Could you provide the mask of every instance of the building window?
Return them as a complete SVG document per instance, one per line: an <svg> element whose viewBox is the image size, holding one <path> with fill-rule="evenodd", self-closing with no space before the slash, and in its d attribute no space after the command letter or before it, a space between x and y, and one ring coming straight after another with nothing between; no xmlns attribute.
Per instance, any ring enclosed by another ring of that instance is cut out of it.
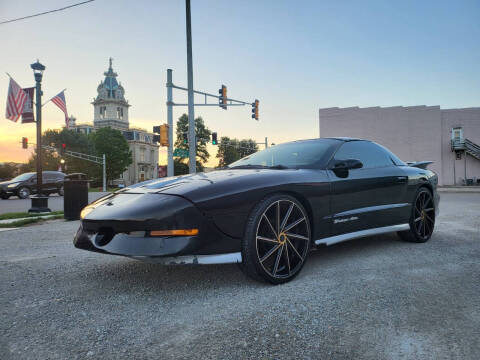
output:
<svg viewBox="0 0 480 360"><path fill-rule="evenodd" d="M155 163L154 154L154 150L151 150L150 153L150 161L153 165Z"/></svg>
<svg viewBox="0 0 480 360"><path fill-rule="evenodd" d="M119 107L117 107L117 116L119 119L123 119L123 108Z"/></svg>
<svg viewBox="0 0 480 360"><path fill-rule="evenodd" d="M100 112L100 118L103 119L106 117L106 106L101 106L99 110Z"/></svg>
<svg viewBox="0 0 480 360"><path fill-rule="evenodd" d="M145 162L145 148L141 148L140 151L140 162L143 162L141 163Z"/></svg>
<svg viewBox="0 0 480 360"><path fill-rule="evenodd" d="M462 140L463 138L463 128L461 127L456 127L452 129L452 140Z"/></svg>

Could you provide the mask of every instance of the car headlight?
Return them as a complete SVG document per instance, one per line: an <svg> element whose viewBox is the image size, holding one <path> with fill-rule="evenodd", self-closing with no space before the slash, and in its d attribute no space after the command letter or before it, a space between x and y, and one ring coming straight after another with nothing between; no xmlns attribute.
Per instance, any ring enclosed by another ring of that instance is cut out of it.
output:
<svg viewBox="0 0 480 360"><path fill-rule="evenodd" d="M6 187L10 188L13 188L17 186L18 186L19 183L12 183L14 184L10 184Z"/></svg>
<svg viewBox="0 0 480 360"><path fill-rule="evenodd" d="M95 207L90 206L86 206L85 209L84 207L80 213L80 219L84 219L87 214L91 212L94 208Z"/></svg>

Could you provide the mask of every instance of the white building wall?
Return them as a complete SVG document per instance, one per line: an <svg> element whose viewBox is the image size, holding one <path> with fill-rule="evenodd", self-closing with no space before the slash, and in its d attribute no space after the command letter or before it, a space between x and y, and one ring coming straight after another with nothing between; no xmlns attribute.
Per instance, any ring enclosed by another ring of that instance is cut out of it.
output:
<svg viewBox="0 0 480 360"><path fill-rule="evenodd" d="M462 127L464 137L477 144L480 145L480 108L466 108L462 109L451 109L441 110L442 134L443 173L442 175L445 183L452 184L456 183L458 185L462 184L462 179L465 179L465 164L466 166L466 178L480 179L480 161L468 155L466 158L462 154L462 158L457 160L454 152L451 152L450 142L451 140L451 130L455 127ZM454 179L454 172L455 174L455 182Z"/></svg>
<svg viewBox="0 0 480 360"><path fill-rule="evenodd" d="M435 162L428 167L438 174L440 185L453 185L453 164L455 156L450 147L450 131L453 126L464 123L464 136L480 145L480 108L464 109L441 110L439 106L421 106L380 108L382 107L361 108L357 107L347 108L328 108L319 110L319 123L320 137L337 137L341 136L368 139L383 145L391 150L404 161L416 161L429 160ZM467 178L475 177L480 178L480 161L469 156L467 156ZM463 158L462 165L456 160L456 178L464 178L463 166Z"/></svg>

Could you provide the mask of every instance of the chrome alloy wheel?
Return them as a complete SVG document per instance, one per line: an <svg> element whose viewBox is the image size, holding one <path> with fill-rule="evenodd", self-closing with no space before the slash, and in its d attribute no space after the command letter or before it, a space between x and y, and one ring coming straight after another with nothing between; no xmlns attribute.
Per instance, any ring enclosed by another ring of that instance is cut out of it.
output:
<svg viewBox="0 0 480 360"><path fill-rule="evenodd" d="M433 231L434 227L435 219L435 210L433 198L431 194L428 190L421 190L418 194L415 202L414 215L414 229L418 237L423 240L427 240L431 235Z"/></svg>
<svg viewBox="0 0 480 360"><path fill-rule="evenodd" d="M309 223L308 219L303 210L295 202L288 200L279 200L272 203L263 213L258 223L256 233L256 249L259 262L264 271L272 277L280 279L290 277L300 270L306 258L311 238Z"/></svg>

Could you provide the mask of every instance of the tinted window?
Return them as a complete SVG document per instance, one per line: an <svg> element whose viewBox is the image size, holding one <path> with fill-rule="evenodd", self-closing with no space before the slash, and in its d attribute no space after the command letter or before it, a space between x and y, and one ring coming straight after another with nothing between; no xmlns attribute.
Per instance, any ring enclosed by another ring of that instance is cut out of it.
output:
<svg viewBox="0 0 480 360"><path fill-rule="evenodd" d="M25 173L16 177L11 180L12 182L15 181L24 181L30 179L32 176L33 178L34 173Z"/></svg>
<svg viewBox="0 0 480 360"><path fill-rule="evenodd" d="M336 160L357 159L363 163L363 168L370 168L390 166L394 164L394 162L383 148L374 143L366 141L350 141L342 145L333 158Z"/></svg>
<svg viewBox="0 0 480 360"><path fill-rule="evenodd" d="M229 167L250 165L269 166L273 166L282 165L291 168L308 168L325 166L332 154L339 140L329 139L320 139L318 140L312 140L293 142L276 145L250 155L239 160L229 165Z"/></svg>

